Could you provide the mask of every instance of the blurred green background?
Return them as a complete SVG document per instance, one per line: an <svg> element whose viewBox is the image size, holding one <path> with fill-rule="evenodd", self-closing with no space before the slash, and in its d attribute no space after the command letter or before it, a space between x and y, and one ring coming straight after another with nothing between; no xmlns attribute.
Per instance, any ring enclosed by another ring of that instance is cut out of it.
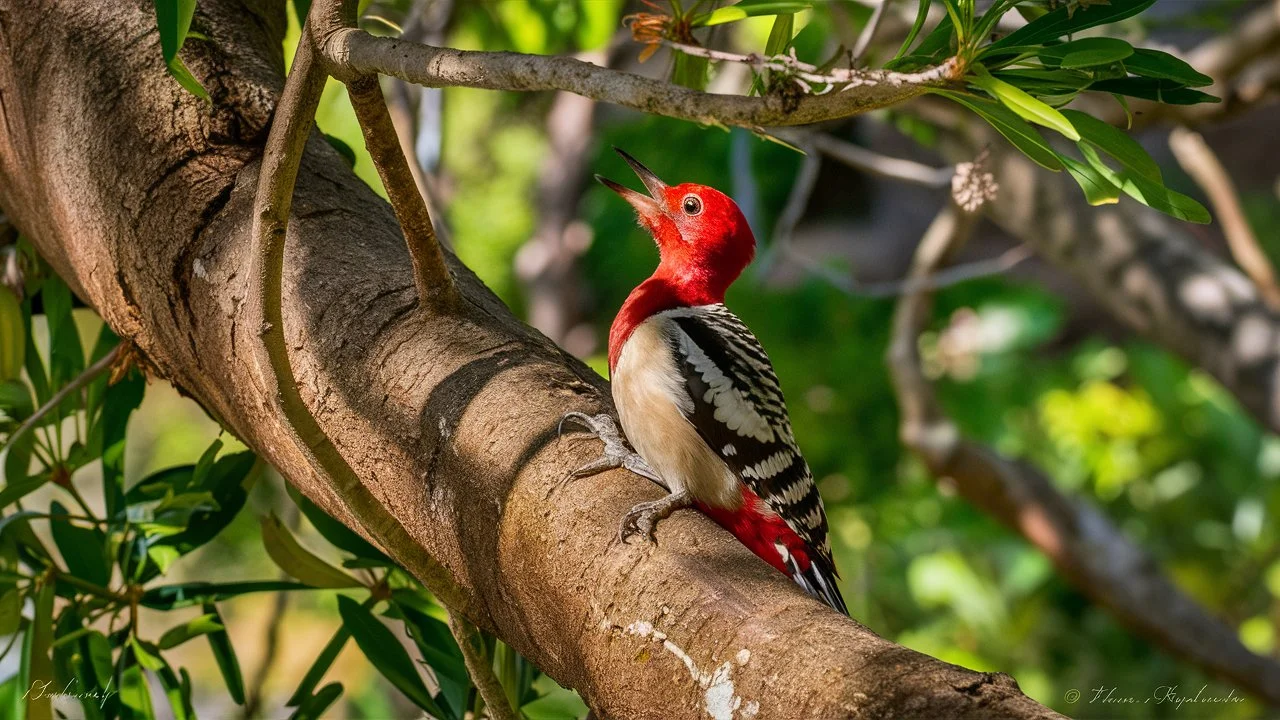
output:
<svg viewBox="0 0 1280 720"><path fill-rule="evenodd" d="M608 148L622 146L668 181L710 183L744 201L768 267L751 269L730 293L728 303L755 331L772 357L789 402L796 434L826 499L843 590L853 616L887 638L971 669L1008 671L1034 699L1080 717L1257 717L1265 711L1254 700L1205 708L1109 706L1099 715L1064 701L1067 691L1114 686L1119 694L1146 697L1162 685L1226 696L1231 690L1132 635L1065 582L1039 552L949 491L902 450L897 438L898 413L883 360L894 299L859 298L768 252L774 223L791 189L801 156L749 134L597 107L570 209L568 263L550 300L538 300L536 237L542 216L540 181L557 151L549 119L554 97L451 88L432 98L416 90L405 93L419 154L458 255L520 315L536 302L567 298L557 339L604 372L604 339L614 310L656 263L656 251L623 201L587 180L593 171L632 184L630 173ZM1044 282L1045 268L1034 261L1002 275L944 289L923 348L946 404L965 434L1041 468L1066 493L1086 498L1157 559L1183 590L1236 627L1248 648L1280 658L1280 439L1261 430L1209 376L1121 328L1068 281ZM831 269L873 281L900 277L916 237L944 196L903 187L828 167L792 242ZM616 0L500 0L456 3L434 31L452 47L544 53L602 53L616 35L622 14L644 8ZM339 622L333 592L294 593L285 605L268 593L227 601L222 608L247 677L263 680L265 710L279 708ZM193 560L178 564L169 579L276 578L280 573L263 551L257 517L274 510L296 524L302 543L322 554L326 546L292 508L277 477L256 485L248 512ZM131 424L127 478L197 458L220 431L195 404L156 381ZM1274 108L1208 136L1239 180L1254 228L1274 260L1280 256L1280 207L1274 166L1258 169L1247 148L1280 118ZM413 712L350 644L331 671L348 688L333 717L392 717ZM1188 44L1218 30L1250 4L1184 2L1144 16L1130 30ZM870 11L856 2L830 2L797 17L801 57L855 34ZM940 165L932 149L901 133L905 117L882 112L836 128L842 136ZM331 81L318 117L321 130L356 150L356 172L380 191L341 87ZM198 707L211 718L234 715L205 645L189 644L174 657L192 671ZM381 33L410 22L408 2L369 4L363 26ZM742 47L762 46L771 19L739 23ZM1172 185L1201 197L1173 163L1162 162ZM984 227L978 247L999 249L1006 240ZM97 334L91 312L77 311L87 343ZM619 65L632 68L639 47L622 44ZM1199 235L1205 246L1222 250L1216 228ZM1154 128L1141 138L1151 148L1162 145L1162 129ZM293 20L285 57L297 41Z"/></svg>

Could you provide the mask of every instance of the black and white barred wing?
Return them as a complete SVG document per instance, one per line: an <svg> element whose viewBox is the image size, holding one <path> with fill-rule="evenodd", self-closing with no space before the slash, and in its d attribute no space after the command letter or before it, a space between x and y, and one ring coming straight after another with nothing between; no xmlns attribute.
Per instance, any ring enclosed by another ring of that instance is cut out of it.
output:
<svg viewBox="0 0 1280 720"><path fill-rule="evenodd" d="M681 408L695 429L735 473L814 550L825 569L834 571L827 536L827 523L821 500L808 466L797 447L776 373L758 340L742 322L722 304L673 309L660 314L674 324L671 341L692 402L692 410Z"/></svg>

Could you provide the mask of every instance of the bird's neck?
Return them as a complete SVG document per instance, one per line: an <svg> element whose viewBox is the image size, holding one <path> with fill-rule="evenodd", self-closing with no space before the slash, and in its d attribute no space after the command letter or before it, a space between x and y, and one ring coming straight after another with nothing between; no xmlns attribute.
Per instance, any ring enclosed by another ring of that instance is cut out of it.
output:
<svg viewBox="0 0 1280 720"><path fill-rule="evenodd" d="M609 340L609 365L611 373L615 367L623 346L637 327L646 320L656 314L670 309L719 303L723 303L725 292L732 280L721 280L702 270L680 270L661 263L653 275L643 282L632 291L620 309L612 325Z"/></svg>

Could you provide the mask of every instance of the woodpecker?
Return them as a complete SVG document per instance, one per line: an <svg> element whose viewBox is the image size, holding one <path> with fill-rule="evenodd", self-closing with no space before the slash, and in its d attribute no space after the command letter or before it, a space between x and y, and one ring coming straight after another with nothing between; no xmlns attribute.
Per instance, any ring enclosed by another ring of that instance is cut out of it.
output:
<svg viewBox="0 0 1280 720"><path fill-rule="evenodd" d="M568 413L565 418L583 425L605 443L604 457L572 473L579 478L613 467L625 467L665 487L670 493L660 500L638 504L623 518L621 539L640 533L651 539L657 523L677 509L693 506L716 521L760 557L795 581L811 595L844 614L849 614L837 586L824 508L810 470L795 441L778 379L766 352L745 324L724 305L725 292L754 258L755 239L737 203L716 189L692 183L669 186L627 153L615 148L648 190L648 196L599 175L595 177L634 207L640 224L654 236L661 259L654 273L630 293L612 324L609 339L609 364L613 396L624 435L635 451L626 447L611 416Z"/></svg>

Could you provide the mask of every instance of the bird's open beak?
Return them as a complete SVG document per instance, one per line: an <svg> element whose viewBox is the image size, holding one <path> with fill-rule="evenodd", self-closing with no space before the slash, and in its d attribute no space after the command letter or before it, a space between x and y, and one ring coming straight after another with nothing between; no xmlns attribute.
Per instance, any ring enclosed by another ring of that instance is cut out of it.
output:
<svg viewBox="0 0 1280 720"><path fill-rule="evenodd" d="M664 191L668 186L651 171L634 158L615 146L614 150L624 159L637 175L648 191L648 196L599 175L595 176L597 180L617 193L637 210L643 218L654 220L663 212L662 201Z"/></svg>

